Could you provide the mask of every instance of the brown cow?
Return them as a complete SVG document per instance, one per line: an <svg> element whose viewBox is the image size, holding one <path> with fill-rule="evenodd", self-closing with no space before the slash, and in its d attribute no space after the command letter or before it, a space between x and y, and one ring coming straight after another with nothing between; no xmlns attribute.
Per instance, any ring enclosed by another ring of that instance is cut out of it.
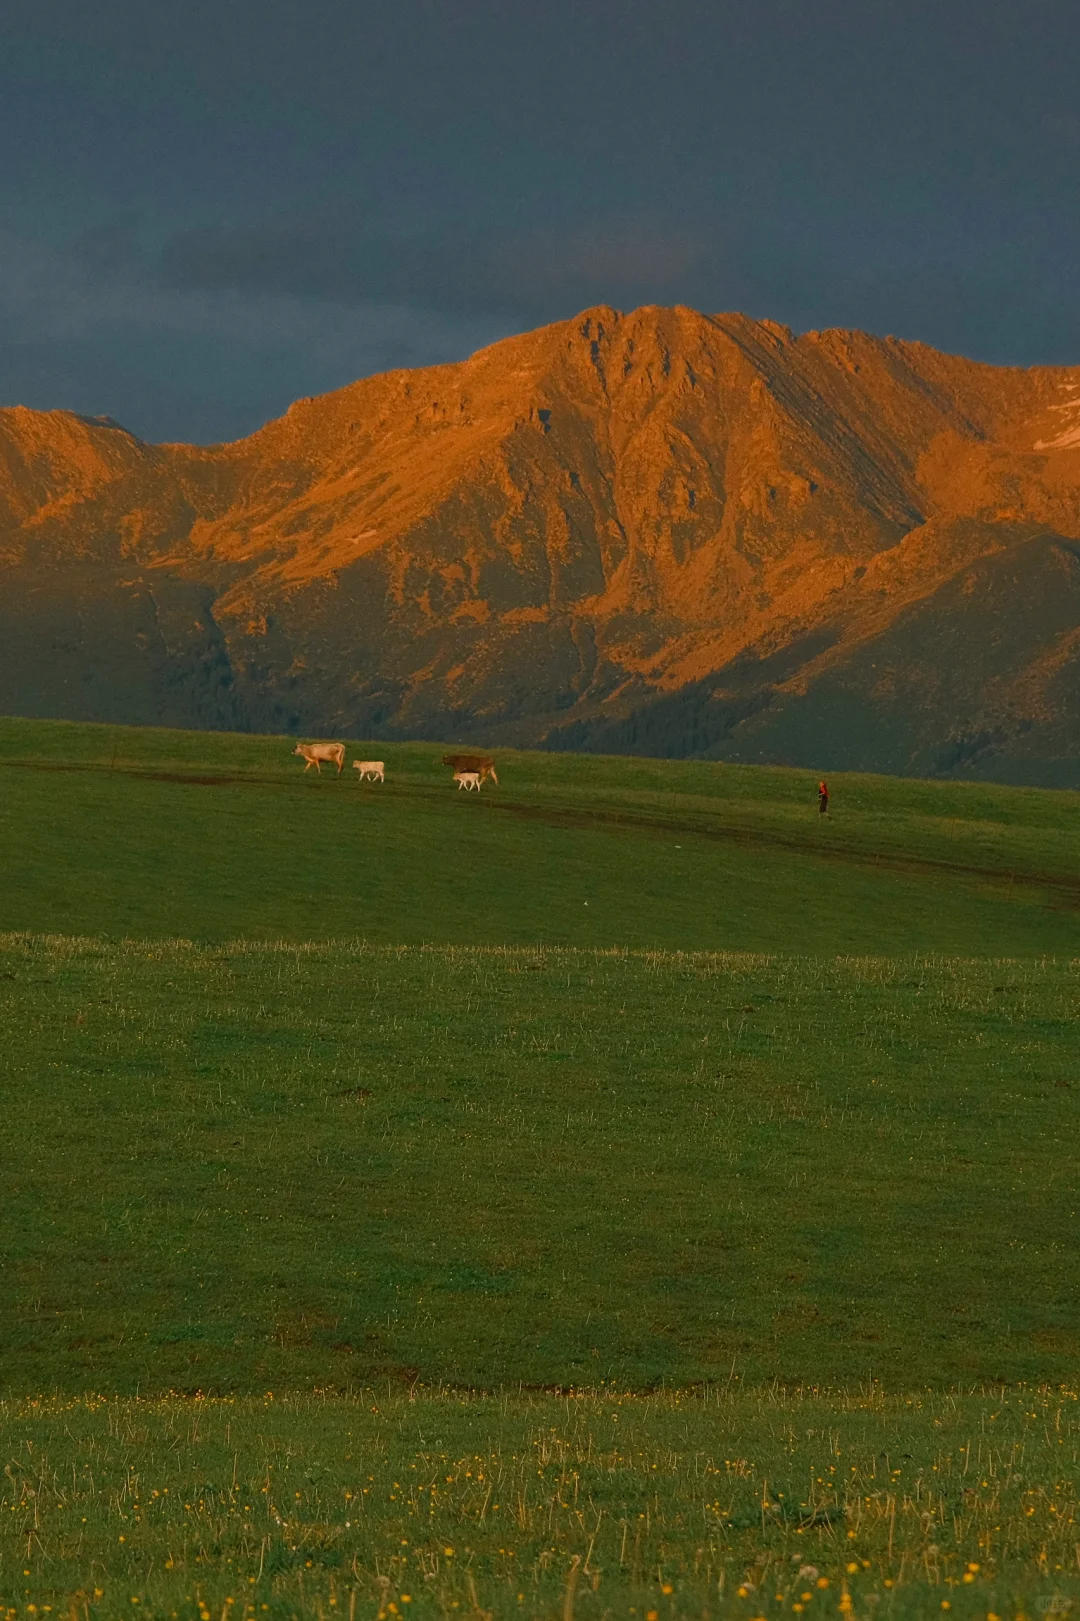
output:
<svg viewBox="0 0 1080 1621"><path fill-rule="evenodd" d="M343 769L345 757L345 746L341 743L324 743L306 744L298 743L293 752L305 760L304 772L315 766L317 773L321 775L321 763L336 763L338 775Z"/></svg>
<svg viewBox="0 0 1080 1621"><path fill-rule="evenodd" d="M470 754L453 754L442 757L442 763L452 768L454 772L479 773L481 783L489 777L498 786L494 760L489 756Z"/></svg>

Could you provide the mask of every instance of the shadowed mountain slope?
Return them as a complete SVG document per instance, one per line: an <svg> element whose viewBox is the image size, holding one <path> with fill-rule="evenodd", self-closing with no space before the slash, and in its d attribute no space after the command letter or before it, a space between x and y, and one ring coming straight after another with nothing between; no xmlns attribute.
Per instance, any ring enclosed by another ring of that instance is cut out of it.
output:
<svg viewBox="0 0 1080 1621"><path fill-rule="evenodd" d="M17 409L0 412L0 708L22 714L594 749L1080 783L1080 368L999 369L861 332L792 333L770 322L649 307L625 316L607 308L498 344L457 365L386 374L296 406L247 440L220 447L146 446L110 421Z"/></svg>

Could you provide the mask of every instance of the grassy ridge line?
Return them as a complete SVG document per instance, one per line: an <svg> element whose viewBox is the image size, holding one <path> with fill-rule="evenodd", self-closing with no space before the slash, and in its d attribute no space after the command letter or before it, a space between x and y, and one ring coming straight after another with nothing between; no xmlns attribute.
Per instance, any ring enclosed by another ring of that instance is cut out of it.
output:
<svg viewBox="0 0 1080 1621"><path fill-rule="evenodd" d="M506 942L803 951L970 951L974 939L1008 955L1077 950L1080 847L1075 835L1077 795L855 777L834 780L834 816L817 817L810 774L697 763L500 753L503 785L474 797L454 793L436 745L380 745L391 771L386 788L361 789L352 777L315 779L290 758L291 740L0 722L0 825L10 865L0 903L0 927L121 935L182 935L201 939L347 937L362 929L374 939L477 944Z"/></svg>
<svg viewBox="0 0 1080 1621"><path fill-rule="evenodd" d="M189 952L221 961L245 955L258 959L270 953L336 962L343 954L399 961L417 956L439 960L471 962L488 958L526 964L624 961L675 967L685 962L750 974L775 968L801 966L825 972L834 969L877 974L884 981L918 970L973 971L980 976L1000 970L1077 970L1080 958L1028 958L931 952L914 954L911 960L866 952L809 959L800 954L694 949L681 950L620 946L598 947L540 943L535 945L447 945L439 943L389 943L373 941L361 933L350 937L305 940L238 938L209 943L181 937L133 936L110 940L99 935L46 934L24 930L0 933L0 950L35 952L40 947L64 956L96 958L105 953L129 953L140 960Z"/></svg>
<svg viewBox="0 0 1080 1621"><path fill-rule="evenodd" d="M1080 1445L1076 1392L1071 1388L888 1398L879 1393L749 1392L730 1385L714 1392L636 1397L612 1389L556 1398L465 1399L435 1392L368 1392L355 1400L325 1398L0 1403L0 1445L8 1462L0 1487L0 1599L10 1614L56 1613L103 1618L136 1613L194 1621L229 1613L237 1620L421 1616L639 1617L888 1615L899 1618L1064 1615L1080 1598L1075 1551Z"/></svg>
<svg viewBox="0 0 1080 1621"><path fill-rule="evenodd" d="M1046 961L832 960L737 955L253 945L109 944L21 937L0 942L0 1038L10 1059L0 1141L7 1166L0 1377L6 1390L250 1390L422 1379L488 1389L617 1381L638 1388L728 1377L845 1383L874 1376L899 1389L958 1380L1067 1378L1080 1352L1073 1284L1078 1268L1075 1035L1080 999L1078 965Z"/></svg>
<svg viewBox="0 0 1080 1621"><path fill-rule="evenodd" d="M810 771L697 762L500 750L506 784L556 808L565 799L602 809L708 811L713 818L723 814L732 828L829 836L830 825L814 817L816 778ZM847 837L860 836L903 852L908 822L917 821L919 838L938 836L943 858L955 853L958 838L978 833L990 857L1017 858L1025 849L997 843L1011 834L1066 835L1054 849L1065 871L1080 876L1075 841L1068 838L1080 813L1080 794L1069 791L905 779L848 773L832 778ZM151 776L170 765L188 780L199 767L217 769L216 782L258 781L311 787L315 781L291 755L292 738L0 720L0 761L57 770L101 769ZM440 759L447 745L352 742L349 752L389 756L393 774L414 791L423 784L442 795L448 780ZM1059 862L1051 858L1047 871L1058 872Z"/></svg>

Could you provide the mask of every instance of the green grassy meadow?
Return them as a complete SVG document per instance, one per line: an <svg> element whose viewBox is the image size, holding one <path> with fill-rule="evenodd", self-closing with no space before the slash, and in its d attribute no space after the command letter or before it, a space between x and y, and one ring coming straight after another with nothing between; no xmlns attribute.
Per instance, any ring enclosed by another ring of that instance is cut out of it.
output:
<svg viewBox="0 0 1080 1621"><path fill-rule="evenodd" d="M0 1130L6 1172L0 1381L20 1393L357 1387L382 1378L489 1388L617 1383L635 1388L721 1379L849 1384L877 1377L896 1390L959 1380L1068 1379L1080 1358L1076 1036L1080 981L1077 963L924 959L805 959L526 949L110 943L9 935L0 948L0 1028L7 1092Z"/></svg>
<svg viewBox="0 0 1080 1621"><path fill-rule="evenodd" d="M681 762L499 753L500 786L456 793L436 745L356 745L388 763L385 787L303 771L289 740L0 720L0 1041L2 1045L0 1311L0 1601L15 1615L371 1618L420 1612L671 1620L689 1614L1060 1615L1080 1595L1075 1506L1080 1054L1080 795L855 776L833 778L831 816L820 819L810 773Z"/></svg>
<svg viewBox="0 0 1080 1621"><path fill-rule="evenodd" d="M929 1396L721 1391L705 1394L487 1398L383 1391L355 1400L308 1397L0 1404L0 1444L8 1461L0 1490L0 1603L8 1616L177 1617L179 1621L287 1621L293 1617L546 1617L670 1621L676 1617L948 1617L948 1621L1065 1615L1080 1596L1076 1527L1080 1435L1074 1389Z"/></svg>
<svg viewBox="0 0 1080 1621"><path fill-rule="evenodd" d="M833 954L1075 955L1080 941L1080 794L850 775L833 778L830 817L818 817L812 773L703 763L499 752L500 784L477 795L457 792L440 760L444 745L357 744L354 752L387 760L386 786L360 785L352 771L304 775L289 739L0 720L0 843L5 853L0 930L224 941L357 938L384 944L534 945Z"/></svg>

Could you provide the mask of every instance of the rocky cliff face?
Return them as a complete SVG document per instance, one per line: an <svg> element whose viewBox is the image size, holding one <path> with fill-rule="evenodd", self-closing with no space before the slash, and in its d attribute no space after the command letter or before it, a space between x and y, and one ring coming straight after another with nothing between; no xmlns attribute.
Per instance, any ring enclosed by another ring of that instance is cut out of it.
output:
<svg viewBox="0 0 1080 1621"><path fill-rule="evenodd" d="M1080 368L988 368L914 344L838 331L802 335L744 317L649 307L625 316L606 308L499 344L458 365L384 375L297 405L249 439L222 447L146 446L111 422L17 409L0 412L0 710L26 714L641 752L1080 783Z"/></svg>

